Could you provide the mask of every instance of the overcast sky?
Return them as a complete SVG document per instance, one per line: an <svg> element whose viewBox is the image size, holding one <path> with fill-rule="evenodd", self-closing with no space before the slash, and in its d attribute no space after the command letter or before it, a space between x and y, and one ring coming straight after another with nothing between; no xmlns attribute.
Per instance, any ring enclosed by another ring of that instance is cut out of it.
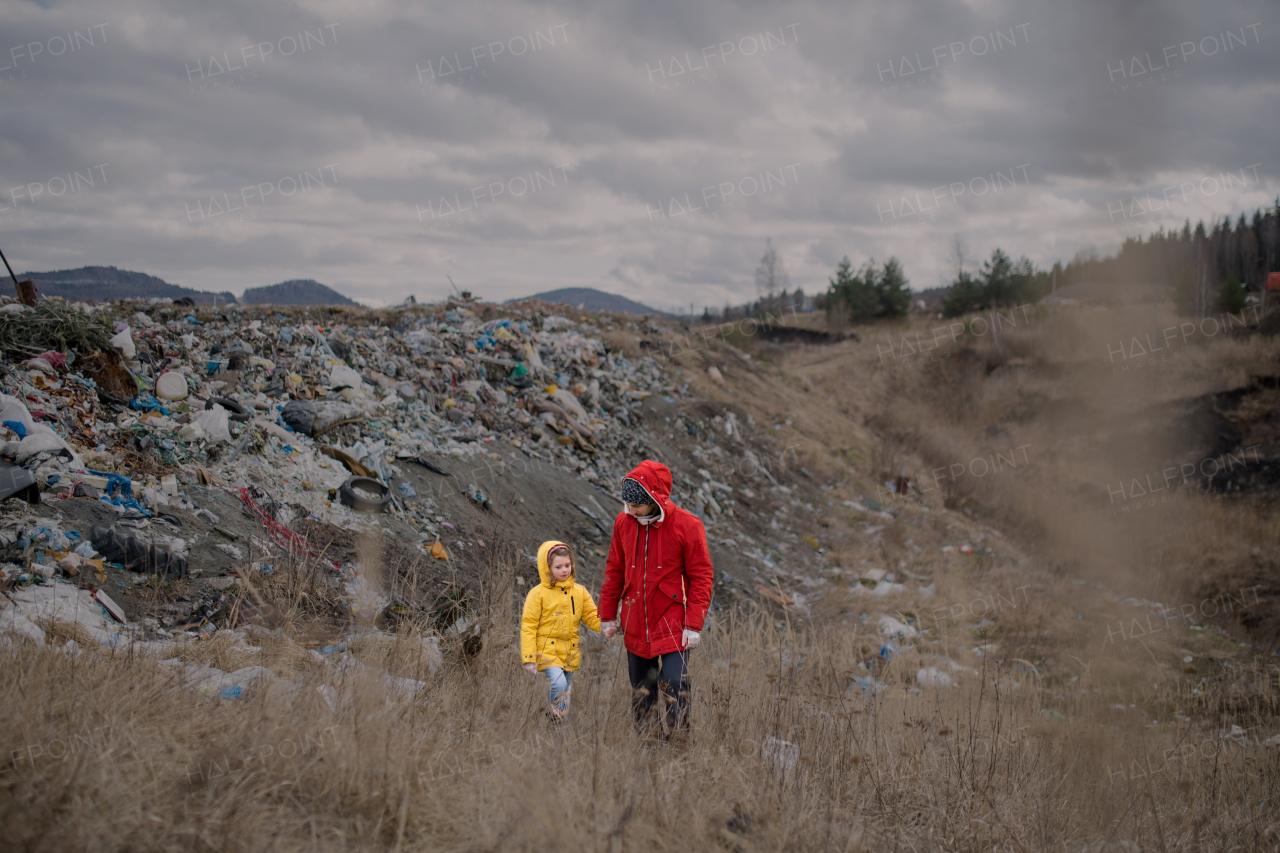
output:
<svg viewBox="0 0 1280 853"><path fill-rule="evenodd" d="M1275 2L988 2L608 3L217 2L124 0L30 3L2 0L0 16L0 245L19 271L113 264L195 288L235 291L292 278L314 278L370 305L442 297L453 282L495 300L561 287L592 286L670 310L754 299L753 272L770 237L796 286L818 292L839 260L900 257L915 290L944 284L956 234L976 261L997 246L1046 266L1090 247L1113 252L1125 235L1272 205L1280 188L1280 47Z"/></svg>

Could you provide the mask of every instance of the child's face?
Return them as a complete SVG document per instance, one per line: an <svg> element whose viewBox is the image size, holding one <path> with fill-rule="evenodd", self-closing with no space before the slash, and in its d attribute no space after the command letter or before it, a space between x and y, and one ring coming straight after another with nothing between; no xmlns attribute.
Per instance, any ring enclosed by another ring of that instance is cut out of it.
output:
<svg viewBox="0 0 1280 853"><path fill-rule="evenodd" d="M567 555L559 554L553 557L550 567L551 574L555 582L562 582L568 578L572 572L572 561Z"/></svg>

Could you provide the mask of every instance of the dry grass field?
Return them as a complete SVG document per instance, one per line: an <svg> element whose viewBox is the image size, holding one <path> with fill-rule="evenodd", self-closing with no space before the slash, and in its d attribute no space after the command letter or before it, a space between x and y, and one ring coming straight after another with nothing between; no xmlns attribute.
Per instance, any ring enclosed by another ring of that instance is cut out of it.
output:
<svg viewBox="0 0 1280 853"><path fill-rule="evenodd" d="M229 699L199 693L161 656L0 643L0 832L9 851L678 850L1202 851L1280 849L1280 672L1277 668L1277 505L1266 490L1225 497L1186 487L1170 502L1115 512L1114 485L1213 447L1190 402L1244 387L1263 369L1278 373L1276 338L1225 338L1190 343L1165 373L1113 374L1105 346L1125 334L1127 318L1083 311L1043 316L994 339L963 338L940 363L883 356L887 332L862 330L861 340L805 349L755 346L751 364L715 346L673 358L700 393L773 423L815 483L805 500L831 499L820 536L831 570L809 587L804 609L737 597L715 614L691 663L695 702L687 739L632 725L622 644L590 636L566 725L543 718L544 688L516 666L514 571L535 530L499 533L472 615L485 629L480 645L444 636L441 667L424 650L429 625L401 623L394 632L356 632L340 668L315 650L343 633L316 616L307 566L294 567L254 593L285 616L279 628L226 632L179 648L177 661L229 670L256 663L275 674L269 686ZM880 598L856 574L873 563L922 580ZM1237 428L1260 435L1275 424L1267 389ZM970 461L1019 449L1015 462L979 477ZM881 616L915 627L888 651ZM402 695L383 674L427 682L415 696ZM882 483L905 472L919 490L891 494ZM957 463L969 473L942 481L919 474ZM871 495L895 512L877 514L856 503ZM722 382L706 377L705 365L721 364Z"/></svg>

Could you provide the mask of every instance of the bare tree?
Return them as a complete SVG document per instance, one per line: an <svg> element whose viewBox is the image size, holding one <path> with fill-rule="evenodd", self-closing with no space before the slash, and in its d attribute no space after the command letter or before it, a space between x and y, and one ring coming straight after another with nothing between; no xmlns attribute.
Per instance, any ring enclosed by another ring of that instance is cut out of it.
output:
<svg viewBox="0 0 1280 853"><path fill-rule="evenodd" d="M758 292L761 298L771 303L776 294L785 289L789 283L789 278L782 261L776 250L771 246L771 239L767 238L766 243L766 250L755 273L755 279Z"/></svg>
<svg viewBox="0 0 1280 853"><path fill-rule="evenodd" d="M957 280L959 279L969 261L968 249L967 244L962 235L954 234L951 243L951 248L948 259L955 268L955 276Z"/></svg>

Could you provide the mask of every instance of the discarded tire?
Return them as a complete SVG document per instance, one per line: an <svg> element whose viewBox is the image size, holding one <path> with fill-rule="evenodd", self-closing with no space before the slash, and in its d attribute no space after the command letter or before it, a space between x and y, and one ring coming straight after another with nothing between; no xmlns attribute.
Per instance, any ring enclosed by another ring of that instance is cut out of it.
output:
<svg viewBox="0 0 1280 853"><path fill-rule="evenodd" d="M210 398L206 403L205 408L207 410L212 409L216 403L229 412L229 420L239 422L246 422L251 419L251 415L245 407L231 399L224 397L215 396Z"/></svg>
<svg viewBox="0 0 1280 853"><path fill-rule="evenodd" d="M383 512L392 499L389 487L377 480L368 477L352 476L345 481L339 489L339 498L342 504L358 512Z"/></svg>

